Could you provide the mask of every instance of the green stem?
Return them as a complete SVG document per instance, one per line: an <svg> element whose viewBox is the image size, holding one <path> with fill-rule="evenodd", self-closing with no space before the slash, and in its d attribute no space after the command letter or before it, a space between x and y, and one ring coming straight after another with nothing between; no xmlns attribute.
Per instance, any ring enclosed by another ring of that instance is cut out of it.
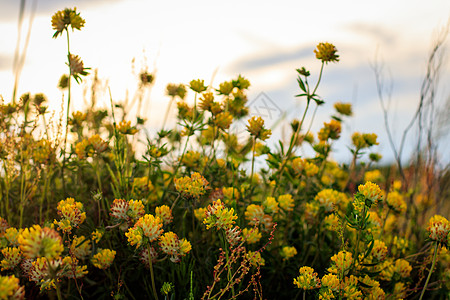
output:
<svg viewBox="0 0 450 300"><path fill-rule="evenodd" d="M68 64L69 68L69 75L67 84L68 90L68 102L67 106L66 123L66 124L63 149L62 150L63 162L61 170L62 184L63 190L63 194L66 194L65 180L64 173L66 162L66 151L67 143L69 116L70 109L71 93L71 83L72 71L70 63L70 45L69 32L66 27L67 45Z"/></svg>
<svg viewBox="0 0 450 300"><path fill-rule="evenodd" d="M252 184L253 181L254 170L255 156L256 141L256 137L254 137L253 140L252 155L251 172L251 176L250 178Z"/></svg>
<svg viewBox="0 0 450 300"><path fill-rule="evenodd" d="M438 245L438 243L439 242L435 241L435 245L433 257L432 265L430 270L426 281L423 289L420 296L419 300L422 300L423 297L432 274L436 261Z"/></svg>
<svg viewBox="0 0 450 300"><path fill-rule="evenodd" d="M148 245L149 258L150 272L151 276L152 290L155 300L158 300L158 296L157 295L155 283L154 276L153 266L151 254L150 247L150 245Z"/></svg>

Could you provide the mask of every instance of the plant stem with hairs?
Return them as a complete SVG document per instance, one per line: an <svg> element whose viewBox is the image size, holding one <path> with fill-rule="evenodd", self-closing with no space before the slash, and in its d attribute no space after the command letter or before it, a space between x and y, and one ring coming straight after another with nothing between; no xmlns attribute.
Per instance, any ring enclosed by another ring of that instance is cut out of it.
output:
<svg viewBox="0 0 450 300"><path fill-rule="evenodd" d="M65 180L64 173L66 162L66 153L67 141L69 122L70 103L71 99L71 82L72 72L70 56L70 45L69 32L66 28L67 46L67 55L68 59L69 75L67 81L68 94L66 120L66 125L64 138L64 142L62 150L63 161L61 171L62 183L63 191L64 195L66 193Z"/></svg>
<svg viewBox="0 0 450 300"><path fill-rule="evenodd" d="M279 182L283 173L285 167L293 151L294 147L297 143L298 138L308 110L312 99L314 101L314 97L321 80L323 74L324 62L322 62L320 70L318 80L311 94L309 86L307 79L305 77L306 96L307 100L307 104L303 114L301 120L298 125L296 130L291 138L289 147L278 172L278 182ZM272 196L275 195L278 185L273 189ZM314 114L315 116L315 111ZM312 119L311 122L312 124Z"/></svg>
<svg viewBox="0 0 450 300"><path fill-rule="evenodd" d="M423 297L429 282L432 273L435 266L436 260L437 255L438 243L439 242L435 241L435 245L433 257L432 265L427 278L423 289L420 296L419 300L422 300Z"/></svg>
<svg viewBox="0 0 450 300"><path fill-rule="evenodd" d="M159 300L158 299L155 282L154 275L152 259L150 245L148 245L147 248L148 248L149 256L150 274L151 276L152 290L155 300Z"/></svg>

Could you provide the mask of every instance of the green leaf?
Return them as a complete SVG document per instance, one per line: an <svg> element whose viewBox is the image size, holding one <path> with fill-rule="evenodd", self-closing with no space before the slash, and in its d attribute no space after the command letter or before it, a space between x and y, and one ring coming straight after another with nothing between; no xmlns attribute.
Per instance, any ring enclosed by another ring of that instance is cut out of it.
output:
<svg viewBox="0 0 450 300"><path fill-rule="evenodd" d="M294 96L297 97L309 96L305 93L296 95Z"/></svg>
<svg viewBox="0 0 450 300"><path fill-rule="evenodd" d="M306 94L306 89L304 84L303 81L300 76L297 78L297 79L299 86L303 92L304 91Z"/></svg>

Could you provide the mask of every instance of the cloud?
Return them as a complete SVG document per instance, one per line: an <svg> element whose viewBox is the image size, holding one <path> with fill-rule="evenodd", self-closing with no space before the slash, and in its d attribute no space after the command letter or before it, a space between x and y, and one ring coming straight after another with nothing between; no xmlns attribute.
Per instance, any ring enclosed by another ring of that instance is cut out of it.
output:
<svg viewBox="0 0 450 300"><path fill-rule="evenodd" d="M85 8L90 7L94 7L104 5L110 5L115 2L119 2L123 0L80 0L76 1L70 0L29 0L25 2L25 18L29 17L30 10L32 6L34 1L37 1L36 10L36 15L51 15L58 10L63 9L67 7L72 7L76 6L79 10ZM0 5L0 19L2 22L14 22L18 20L20 7L20 0L14 1L3 1Z"/></svg>
<svg viewBox="0 0 450 300"><path fill-rule="evenodd" d="M397 37L392 30L389 30L379 25L374 25L366 23L358 22L354 23L344 26L352 32L356 33L356 34L375 39L376 41L380 41L384 44L391 45L395 44Z"/></svg>
<svg viewBox="0 0 450 300"><path fill-rule="evenodd" d="M231 73L242 72L247 72L268 67L272 67L275 65L285 63L292 61L297 61L302 58L310 56L312 51L311 47L298 47L293 49L276 51L272 50L259 54L255 54L249 57L243 57L239 59L229 67Z"/></svg>

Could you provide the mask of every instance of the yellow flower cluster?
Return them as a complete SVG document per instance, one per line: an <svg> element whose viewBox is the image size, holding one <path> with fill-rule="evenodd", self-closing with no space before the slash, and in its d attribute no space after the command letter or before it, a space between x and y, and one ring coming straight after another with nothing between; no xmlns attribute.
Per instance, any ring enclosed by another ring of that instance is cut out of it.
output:
<svg viewBox="0 0 450 300"><path fill-rule="evenodd" d="M249 225L253 225L258 224L261 222L262 222L264 215L264 209L261 205L251 204L247 206L245 213L245 217L248 221Z"/></svg>
<svg viewBox="0 0 450 300"><path fill-rule="evenodd" d="M71 279L80 278L84 277L88 273L87 269L87 265L81 265L83 266L78 265L79 263L78 259L70 256L67 256L63 258L62 262L63 268L62 273L67 277Z"/></svg>
<svg viewBox="0 0 450 300"><path fill-rule="evenodd" d="M195 169L193 168L198 168L202 166L204 162L204 157L203 159L201 153L195 151L187 151L183 157L181 162L188 168Z"/></svg>
<svg viewBox="0 0 450 300"><path fill-rule="evenodd" d="M356 148L358 150L370 147L374 145L378 145L377 139L377 135L374 133L366 133L362 134L358 132L354 132L352 136L352 140L353 144Z"/></svg>
<svg viewBox="0 0 450 300"><path fill-rule="evenodd" d="M13 269L21 262L22 256L19 248L15 247L6 247L1 250L2 254L3 254L3 258L0 263L1 269L1 271L6 270L11 270Z"/></svg>
<svg viewBox="0 0 450 300"><path fill-rule="evenodd" d="M339 139L341 131L341 122L333 119L328 123L324 123L324 127L321 128L318 134L318 137L320 141L327 141L328 139L335 140Z"/></svg>
<svg viewBox="0 0 450 300"><path fill-rule="evenodd" d="M159 242L162 251L166 254L171 256L170 260L175 263L180 261L180 257L184 256L189 253L192 248L191 243L184 238L180 240L176 234L172 232L166 232L160 237Z"/></svg>
<svg viewBox="0 0 450 300"><path fill-rule="evenodd" d="M257 139L265 140L269 138L271 134L271 130L264 127L264 121L261 117L257 117L255 116L248 120L247 130L250 134L250 135L255 137Z"/></svg>
<svg viewBox="0 0 450 300"><path fill-rule="evenodd" d="M0 299L24 299L25 295L25 292L24 287L19 286L19 279L13 275L11 276L0 276Z"/></svg>
<svg viewBox="0 0 450 300"><path fill-rule="evenodd" d="M297 251L295 247L291 246L285 246L281 249L281 253L280 254L283 258L283 260L288 260L293 257L297 254Z"/></svg>
<svg viewBox="0 0 450 300"><path fill-rule="evenodd" d="M396 191L393 191L389 192L386 198L386 203L391 210L398 214L402 214L406 211L407 207L405 200L404 202L404 197L398 192Z"/></svg>
<svg viewBox="0 0 450 300"><path fill-rule="evenodd" d="M72 198L68 198L65 200L61 200L58 204L57 208L58 214L61 218L60 221L54 220L54 224L58 226L58 228L64 232L70 233L73 228L78 228L80 224L84 222L86 218L86 214L83 210L83 206L81 202L77 202Z"/></svg>
<svg viewBox="0 0 450 300"><path fill-rule="evenodd" d="M339 276L343 275L347 275L351 265L353 261L352 254L351 252L345 251L341 251L331 257L332 265L328 270L330 273L335 274Z"/></svg>
<svg viewBox="0 0 450 300"><path fill-rule="evenodd" d="M316 175L318 173L319 169L316 165L312 163L307 161L306 159L300 158L295 158L292 163L292 167L294 171L297 175L299 175L303 174L308 177L312 177Z"/></svg>
<svg viewBox="0 0 450 300"><path fill-rule="evenodd" d="M75 148L75 152L77 155L79 159L84 159L87 157L93 157L94 155L98 155L106 151L108 147L108 143L103 140L98 134L96 134L86 139L84 139L76 144Z"/></svg>
<svg viewBox="0 0 450 300"><path fill-rule="evenodd" d="M123 120L118 124L116 124L116 130L122 134L125 135L133 135L137 133L138 131L136 128L131 126L131 121L127 121Z"/></svg>
<svg viewBox="0 0 450 300"><path fill-rule="evenodd" d="M377 182L379 183L383 181L384 179L383 175L381 174L380 170L376 169L373 170L365 172L364 177L364 181Z"/></svg>
<svg viewBox="0 0 450 300"><path fill-rule="evenodd" d="M204 80L196 79L198 80L191 80L189 88L198 93L200 93L206 90L207 88L208 87L204 85Z"/></svg>
<svg viewBox="0 0 450 300"><path fill-rule="evenodd" d="M321 191L315 196L314 200L318 202L320 206L324 208L325 213L329 213L333 211L340 203L340 202L345 200L345 195L343 193L336 191L332 189L325 189Z"/></svg>
<svg viewBox="0 0 450 300"><path fill-rule="evenodd" d="M374 205L377 205L378 201L382 199L383 197L383 193L379 186L376 184L371 182L367 182L363 185L359 185L358 190L366 199L366 200L370 200Z"/></svg>
<svg viewBox="0 0 450 300"><path fill-rule="evenodd" d="M240 195L239 190L233 187L224 187L223 186L222 191L224 197L224 201L227 205L228 203L234 200L236 201L239 199Z"/></svg>
<svg viewBox="0 0 450 300"><path fill-rule="evenodd" d="M384 242L380 240L375 240L374 243L371 254L374 259L378 262L379 262L385 259L388 253L388 250Z"/></svg>
<svg viewBox="0 0 450 300"><path fill-rule="evenodd" d="M338 62L339 60L339 55L336 55L337 51L336 47L332 44L327 42L323 43L319 43L314 51L315 55L316 53L316 58L320 60L325 63L332 62Z"/></svg>
<svg viewBox="0 0 450 300"><path fill-rule="evenodd" d="M82 235L78 237L76 236L74 237L70 246L70 253L74 255L75 257L79 259L83 259L90 255L91 251L91 241L84 236Z"/></svg>
<svg viewBox="0 0 450 300"><path fill-rule="evenodd" d="M205 214L205 217L202 223L206 224L206 228L209 229L213 227L217 227L217 229L228 229L232 228L235 221L238 217L234 212L234 208L226 208L219 198L207 207Z"/></svg>
<svg viewBox="0 0 450 300"><path fill-rule="evenodd" d="M161 219L165 225L171 223L173 219L172 212L172 211L169 206L165 205L163 205L155 208L155 215Z"/></svg>
<svg viewBox="0 0 450 300"><path fill-rule="evenodd" d="M264 209L265 212L274 214L278 213L279 209L278 203L274 197L268 197L262 202Z"/></svg>
<svg viewBox="0 0 450 300"><path fill-rule="evenodd" d="M334 107L339 114L347 116L352 116L353 112L352 111L352 104L350 103L335 102Z"/></svg>
<svg viewBox="0 0 450 300"><path fill-rule="evenodd" d="M38 164L45 164L50 162L51 161L55 160L56 156L55 152L55 148L50 141L45 139L41 139L36 143L35 147L35 151L32 152L34 161Z"/></svg>
<svg viewBox="0 0 450 300"><path fill-rule="evenodd" d="M174 179L175 185L176 190L184 196L188 198L197 198L204 194L209 184L207 180L200 174L195 172L189 177L186 176L184 177Z"/></svg>
<svg viewBox="0 0 450 300"><path fill-rule="evenodd" d="M142 217L145 213L145 209L143 204L141 200L132 200L127 201L122 199L115 199L112 204L110 210L110 215L117 219L121 222L125 222L125 226L131 225L135 221Z"/></svg>
<svg viewBox="0 0 450 300"><path fill-rule="evenodd" d="M131 245L136 245L137 248L141 246L144 235L148 240L150 242L156 241L163 232L162 225L163 227L162 220L158 217L156 217L150 214L147 214L142 217L135 223L134 227L129 229L127 233L125 233L126 236Z"/></svg>
<svg viewBox="0 0 450 300"><path fill-rule="evenodd" d="M20 249L22 252L25 258L45 257L48 259L58 258L64 249L62 243L61 238L58 233L54 230L47 227L42 228L38 225L33 225L32 227L24 229L20 234L18 238L18 241L20 245Z"/></svg>
<svg viewBox="0 0 450 300"><path fill-rule="evenodd" d="M448 237L450 233L450 222L445 218L439 215L434 215L429 221L427 230L429 233L429 237L433 240L438 242L447 243L448 243Z"/></svg>
<svg viewBox="0 0 450 300"><path fill-rule="evenodd" d="M318 276L316 272L315 272L313 268L306 266L304 266L299 269L299 276L295 278L293 283L299 288L304 290L308 290L318 288L320 287L320 279L316 276Z"/></svg>
<svg viewBox="0 0 450 300"><path fill-rule="evenodd" d="M265 265L265 261L264 258L261 257L261 253L258 251L254 252L252 251L248 251L246 255L246 257L249 261L251 265L255 267L259 266L263 266Z"/></svg>
<svg viewBox="0 0 450 300"><path fill-rule="evenodd" d="M278 200L279 206L282 209L288 212L293 210L294 206L295 206L293 197L289 194L282 194L284 195L280 195L277 200Z"/></svg>
<svg viewBox="0 0 450 300"><path fill-rule="evenodd" d="M52 28L56 31L53 36L54 39L59 36L64 30L68 30L69 25L73 29L81 30L85 23L85 21L76 10L76 7L72 9L68 8L61 11L57 11L52 17Z"/></svg>
<svg viewBox="0 0 450 300"><path fill-rule="evenodd" d="M19 229L19 230L13 227L9 227L11 228L7 228L4 233L4 236L7 240L12 246L17 246L19 245L18 240L18 236L22 233L23 229Z"/></svg>
<svg viewBox="0 0 450 300"><path fill-rule="evenodd" d="M91 261L94 266L100 269L108 269L114 260L116 254L116 250L105 249L101 249L92 257Z"/></svg>
<svg viewBox="0 0 450 300"><path fill-rule="evenodd" d="M256 227L248 229L249 228L244 228L242 231L242 235L245 241L249 244L253 244L259 242L262 237L262 235L258 228Z"/></svg>

